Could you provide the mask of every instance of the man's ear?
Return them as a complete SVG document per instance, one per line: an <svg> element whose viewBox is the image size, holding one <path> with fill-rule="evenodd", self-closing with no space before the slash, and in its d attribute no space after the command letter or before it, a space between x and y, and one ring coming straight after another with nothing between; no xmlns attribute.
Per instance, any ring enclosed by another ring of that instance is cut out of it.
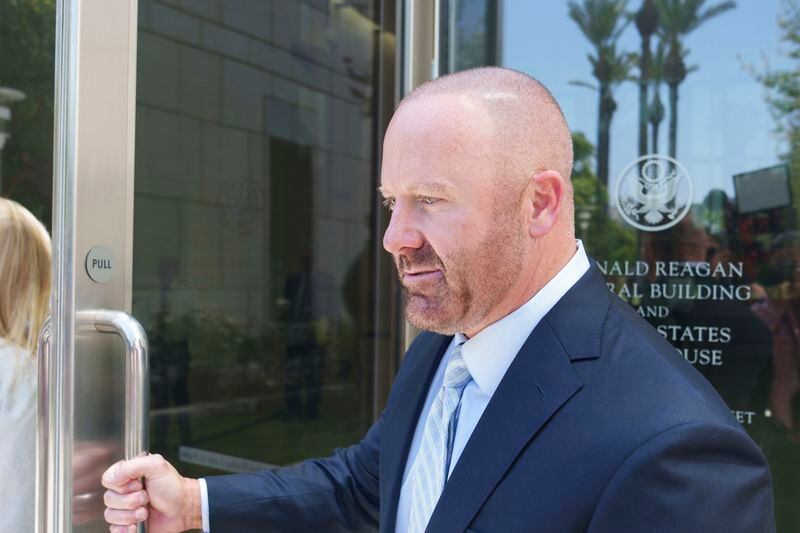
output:
<svg viewBox="0 0 800 533"><path fill-rule="evenodd" d="M544 170L531 177L525 198L526 212L526 222L528 226L528 232L531 237L537 238L547 234L555 223L560 212L566 193L567 184L559 172L552 170Z"/></svg>

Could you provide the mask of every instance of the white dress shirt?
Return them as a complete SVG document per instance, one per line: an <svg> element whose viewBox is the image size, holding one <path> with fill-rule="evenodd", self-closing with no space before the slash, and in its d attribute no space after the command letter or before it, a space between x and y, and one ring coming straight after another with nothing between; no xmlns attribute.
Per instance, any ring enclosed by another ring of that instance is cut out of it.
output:
<svg viewBox="0 0 800 533"><path fill-rule="evenodd" d="M472 379L463 392L448 476L453 470L471 435L514 358L537 324L580 278L591 267L581 242L577 240L575 253L568 263L526 303L505 317L489 326L470 339L461 334L456 334L443 356L431 383L421 414L418 420L406 463L398 506L396 533L406 533L410 515L411 487L406 480L419 450L427 417L435 398L442 386L446 367L454 348L463 341L461 352ZM201 478L200 482L202 507L203 531L209 532L207 487Z"/></svg>
<svg viewBox="0 0 800 533"><path fill-rule="evenodd" d="M487 327L470 339L460 334L455 336L445 352L431 383L426 400L417 424L407 460L398 505L396 524L396 533L406 533L410 516L411 484L407 482L409 473L419 450L427 417L436 396L443 383L445 369L452 353L458 343L465 341L461 348L462 356L473 379L465 388L462 397L448 477L452 472L469 439L506 372L524 343L539 322L589 268L589 261L579 239L576 252L568 263L526 303L505 317Z"/></svg>

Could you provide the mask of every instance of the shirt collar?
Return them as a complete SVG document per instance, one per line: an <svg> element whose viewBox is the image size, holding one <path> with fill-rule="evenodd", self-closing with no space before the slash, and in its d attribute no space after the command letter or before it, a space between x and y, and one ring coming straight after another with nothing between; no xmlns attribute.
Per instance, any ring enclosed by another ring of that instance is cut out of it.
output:
<svg viewBox="0 0 800 533"><path fill-rule="evenodd" d="M487 327L469 340L462 333L456 334L454 341L457 345L463 343L460 351L473 380L483 393L491 397L520 349L538 323L589 268L590 264L581 241L576 240L576 253L561 270L527 302L508 315Z"/></svg>

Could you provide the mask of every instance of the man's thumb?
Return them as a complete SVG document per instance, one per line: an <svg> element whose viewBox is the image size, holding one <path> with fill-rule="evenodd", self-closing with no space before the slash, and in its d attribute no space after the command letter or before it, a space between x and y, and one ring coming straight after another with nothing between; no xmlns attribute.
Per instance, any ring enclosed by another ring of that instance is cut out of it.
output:
<svg viewBox="0 0 800 533"><path fill-rule="evenodd" d="M159 475L160 473L168 468L168 463L161 455L155 454L138 457L128 460L123 460L114 464L105 471L102 477L102 485L109 489L120 489L130 481L143 478L147 480Z"/></svg>

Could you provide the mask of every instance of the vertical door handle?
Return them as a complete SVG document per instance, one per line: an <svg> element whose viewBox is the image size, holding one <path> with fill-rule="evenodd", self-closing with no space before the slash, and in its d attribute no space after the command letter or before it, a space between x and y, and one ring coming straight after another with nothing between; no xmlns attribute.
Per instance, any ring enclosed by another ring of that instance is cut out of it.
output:
<svg viewBox="0 0 800 533"><path fill-rule="evenodd" d="M36 475L36 532L43 533L67 531L70 527L71 506L66 493L72 485L71 460L71 420L63 418L61 400L73 388L74 384L64 382L63 362L55 361L52 357L52 325L49 317L40 330L38 349L38 425ZM125 402L124 425L124 457L129 460L148 448L149 375L148 366L148 341L143 328L133 317L121 311L103 310L77 311L75 325L76 329L87 333L92 332L115 334L121 338L125 346ZM140 533L144 533L144 527L141 523L136 530Z"/></svg>
<svg viewBox="0 0 800 533"><path fill-rule="evenodd" d="M54 489L59 481L59 452L63 446L60 436L60 432L54 420L57 409L58 393L50 390L50 386L57 386L53 375L53 362L51 356L51 341L52 317L48 317L40 330L37 347L37 364L38 398L36 468L35 529L36 533L45 533L57 530L60 524L59 499Z"/></svg>
<svg viewBox="0 0 800 533"><path fill-rule="evenodd" d="M148 341L144 329L136 319L124 312L111 310L84 310L76 313L76 329L85 332L95 331L119 336L124 343L126 352L125 373L124 455L126 459L131 459L148 448L149 373L148 366Z"/></svg>

